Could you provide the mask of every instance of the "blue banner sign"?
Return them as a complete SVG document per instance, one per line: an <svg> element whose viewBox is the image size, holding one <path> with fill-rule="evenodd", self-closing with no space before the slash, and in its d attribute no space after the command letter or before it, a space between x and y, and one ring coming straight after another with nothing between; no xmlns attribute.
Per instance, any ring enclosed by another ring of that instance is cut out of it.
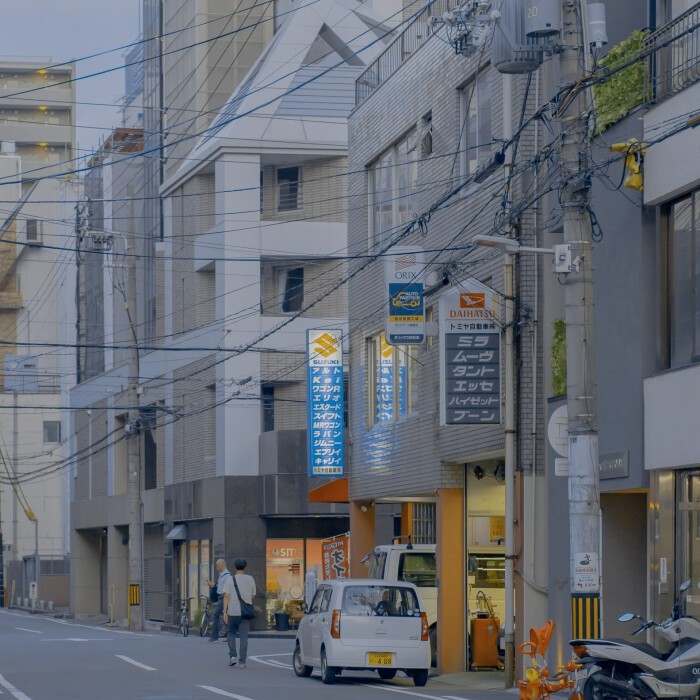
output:
<svg viewBox="0 0 700 700"><path fill-rule="evenodd" d="M392 247L391 255L385 256L385 276L389 297L386 340L391 345L410 344L422 344L425 339L424 289L423 278L425 274L425 254L419 247Z"/></svg>
<svg viewBox="0 0 700 700"><path fill-rule="evenodd" d="M343 383L342 333L336 330L307 330L308 429L309 477L344 476Z"/></svg>

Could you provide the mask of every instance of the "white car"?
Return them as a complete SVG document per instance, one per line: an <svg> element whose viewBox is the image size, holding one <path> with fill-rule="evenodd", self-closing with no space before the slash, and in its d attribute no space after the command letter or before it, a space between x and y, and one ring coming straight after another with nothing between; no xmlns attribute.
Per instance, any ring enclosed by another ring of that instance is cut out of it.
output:
<svg viewBox="0 0 700 700"><path fill-rule="evenodd" d="M376 670L382 679L392 679L399 670L412 677L416 686L425 686L431 664L429 630L426 612L418 590L414 584L376 579L327 580L320 585L297 631L292 667L298 677L309 677L313 669L319 667L323 683L332 683L343 669L358 670Z"/></svg>

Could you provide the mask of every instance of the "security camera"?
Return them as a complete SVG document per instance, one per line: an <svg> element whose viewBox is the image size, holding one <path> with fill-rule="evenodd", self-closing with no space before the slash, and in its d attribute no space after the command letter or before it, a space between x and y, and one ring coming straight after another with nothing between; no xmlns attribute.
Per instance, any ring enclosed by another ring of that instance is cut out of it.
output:
<svg viewBox="0 0 700 700"><path fill-rule="evenodd" d="M486 473L483 468L479 465L475 465L473 469L474 476L475 476L477 480L481 480L485 475Z"/></svg>

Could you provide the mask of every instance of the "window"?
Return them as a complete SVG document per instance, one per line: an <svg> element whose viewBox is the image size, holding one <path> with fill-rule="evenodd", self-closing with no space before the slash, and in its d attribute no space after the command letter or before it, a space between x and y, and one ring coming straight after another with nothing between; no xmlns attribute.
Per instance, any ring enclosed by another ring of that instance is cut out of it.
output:
<svg viewBox="0 0 700 700"><path fill-rule="evenodd" d="M418 139L422 158L431 155L433 151L433 134L432 113L430 113L421 120L421 128Z"/></svg>
<svg viewBox="0 0 700 700"><path fill-rule="evenodd" d="M462 133L460 138L462 157L463 172L465 176L473 175L479 164L485 160L491 153L493 149L492 113L488 72L482 72L462 90Z"/></svg>
<svg viewBox="0 0 700 700"><path fill-rule="evenodd" d="M436 558L434 553L407 552L400 555L398 576L399 580L412 583L419 587L432 587L436 586L437 567L436 566Z"/></svg>
<svg viewBox="0 0 700 700"><path fill-rule="evenodd" d="M284 313L292 313L300 311L303 304L304 282L304 267L296 267L294 268L281 268L277 270L277 280L278 298L280 301L279 310Z"/></svg>
<svg viewBox="0 0 700 700"><path fill-rule="evenodd" d="M355 585L345 588L342 603L342 613L352 616L420 616L421 611L417 598L413 589L395 586Z"/></svg>
<svg viewBox="0 0 700 700"><path fill-rule="evenodd" d="M669 358L671 367L684 366L700 359L700 189L669 206L667 213L668 279L668 294Z"/></svg>
<svg viewBox="0 0 700 700"><path fill-rule="evenodd" d="M43 443L57 443L61 441L61 425L60 421L43 421Z"/></svg>
<svg viewBox="0 0 700 700"><path fill-rule="evenodd" d="M263 432L274 431L274 403L275 397L273 384L264 384L261 386L262 408Z"/></svg>
<svg viewBox="0 0 700 700"><path fill-rule="evenodd" d="M411 413L413 409L414 359L414 346L392 346L386 342L384 333L367 340L367 358L369 385L368 390L368 426L394 421Z"/></svg>
<svg viewBox="0 0 700 700"><path fill-rule="evenodd" d="M416 208L415 195L417 180L417 169L418 149L414 147L417 134L415 129L384 153L369 169L370 204L371 210L372 246L381 246L397 232L398 227L409 222L413 217Z"/></svg>
<svg viewBox="0 0 700 700"><path fill-rule="evenodd" d="M278 211L292 211L301 208L301 194L300 190L301 176L301 169L300 166L277 168L278 206Z"/></svg>

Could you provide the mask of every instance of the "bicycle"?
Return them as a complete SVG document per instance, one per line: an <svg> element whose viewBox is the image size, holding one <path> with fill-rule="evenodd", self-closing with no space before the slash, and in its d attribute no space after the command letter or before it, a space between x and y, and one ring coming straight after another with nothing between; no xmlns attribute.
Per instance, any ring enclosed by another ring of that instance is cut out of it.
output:
<svg viewBox="0 0 700 700"><path fill-rule="evenodd" d="M186 599L182 599L181 603L179 619L179 623L178 627L180 632L182 633L183 637L187 637L189 633L190 620L189 619L189 601L195 598L191 597Z"/></svg>
<svg viewBox="0 0 700 700"><path fill-rule="evenodd" d="M212 601L206 596L200 596L204 602L204 610L201 621L199 631L200 637L206 637L209 633L213 622L214 614L217 603ZM226 627L223 623L223 619L220 619L219 634L219 639L227 637L227 631Z"/></svg>

